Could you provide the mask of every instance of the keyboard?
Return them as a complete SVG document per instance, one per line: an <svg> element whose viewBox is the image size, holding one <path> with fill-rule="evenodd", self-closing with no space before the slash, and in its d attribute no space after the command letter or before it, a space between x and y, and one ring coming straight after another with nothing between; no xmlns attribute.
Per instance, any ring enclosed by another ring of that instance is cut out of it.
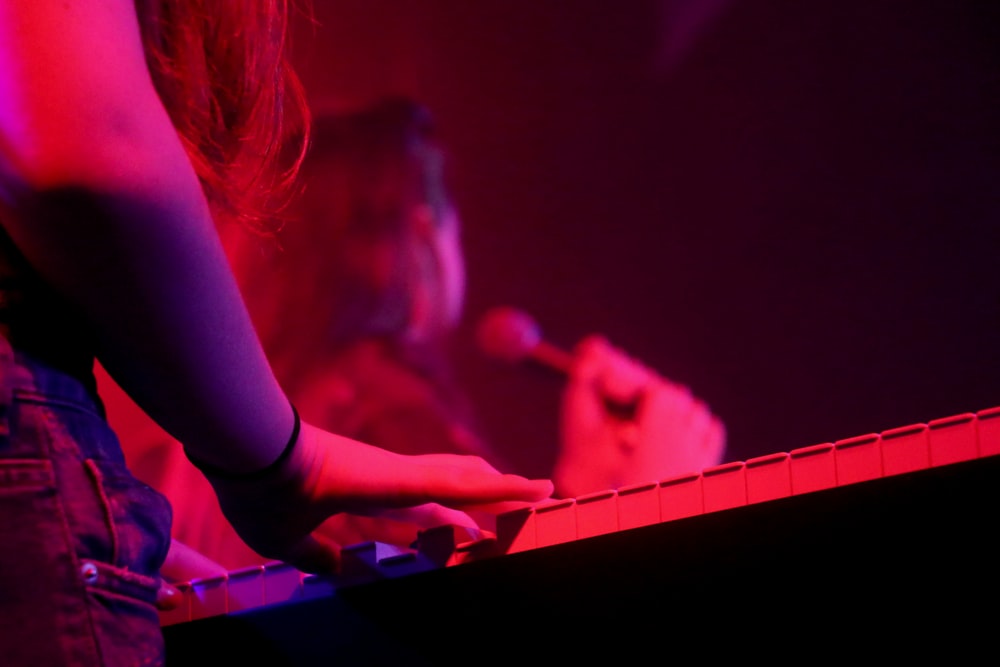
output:
<svg viewBox="0 0 1000 667"><path fill-rule="evenodd" d="M176 664L257 659L273 665L340 664L464 664L475 658L560 664L594 659L603 652L620 661L683 647L715 655L741 645L740 658L795 654L804 659L892 650L892 656L930 657L935 647L952 659L991 648L1000 590L1000 559L993 541L1000 504L1000 408L991 408L716 466L702 471L570 499L554 500L497 517L496 538L464 542L461 530L446 526L423 533L412 549L370 542L344 548L344 570L337 576L307 575L279 562L183 584L184 605L161 616L169 659ZM791 648L803 642L810 646L805 654Z"/></svg>

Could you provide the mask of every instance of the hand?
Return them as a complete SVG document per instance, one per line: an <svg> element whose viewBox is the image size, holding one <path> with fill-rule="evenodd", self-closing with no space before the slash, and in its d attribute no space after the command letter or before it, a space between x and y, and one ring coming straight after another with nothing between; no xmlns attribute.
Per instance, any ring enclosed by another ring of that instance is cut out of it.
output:
<svg viewBox="0 0 1000 667"><path fill-rule="evenodd" d="M380 512L378 516L363 516L355 514L343 513L332 516L323 523L318 532L341 545L349 545L372 541L404 547L410 547L418 538L421 531L445 525L450 525L462 528L472 541L490 536L490 530L479 525L466 513L435 504L426 504L410 508Z"/></svg>
<svg viewBox="0 0 1000 667"><path fill-rule="evenodd" d="M162 579L157 593L156 604L157 608L162 611L168 611L176 608L183 601L179 591L172 582L178 583L191 581L195 579L218 577L228 573L224 567L176 539L172 539L165 562L161 569Z"/></svg>
<svg viewBox="0 0 1000 667"><path fill-rule="evenodd" d="M502 474L479 457L447 454L407 456L380 449L303 423L300 436L288 459L264 480L224 479L208 476L227 518L246 543L263 557L284 561L305 572L328 573L339 569L339 545L317 529L330 517L344 512L362 516L421 517L426 525L428 513L441 519L440 524L474 525L471 518L462 518L455 511L479 510L497 512L546 499L552 495L552 483L546 480L529 480L516 475Z"/></svg>
<svg viewBox="0 0 1000 667"><path fill-rule="evenodd" d="M176 586L161 579L159 589L158 587L155 603L156 608L160 611L170 611L179 607L183 600L180 590Z"/></svg>
<svg viewBox="0 0 1000 667"><path fill-rule="evenodd" d="M217 577L228 573L226 568L203 554L178 540L172 539L165 562L161 569L161 574L167 582L186 582L195 579Z"/></svg>
<svg viewBox="0 0 1000 667"><path fill-rule="evenodd" d="M589 336L576 347L568 385L564 392L561 411L561 447L553 477L560 496L573 497L636 483L661 480L679 474L698 471L721 462L725 447L725 428L702 401L692 396L690 390L667 380L614 347L600 336ZM632 406L633 414L622 414L608 403Z"/></svg>

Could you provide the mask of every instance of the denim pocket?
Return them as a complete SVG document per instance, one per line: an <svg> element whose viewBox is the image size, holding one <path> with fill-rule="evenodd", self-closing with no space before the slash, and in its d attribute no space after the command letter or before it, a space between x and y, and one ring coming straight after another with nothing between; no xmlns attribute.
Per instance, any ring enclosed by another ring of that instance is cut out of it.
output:
<svg viewBox="0 0 1000 667"><path fill-rule="evenodd" d="M162 665L163 645L155 603L161 567L170 544L171 508L166 498L128 472L118 439L110 428L86 382L24 357L10 358L9 348L0 336L0 664Z"/></svg>
<svg viewBox="0 0 1000 667"><path fill-rule="evenodd" d="M14 459L12 460L0 460L0 495L11 495L35 492L43 493L55 491L55 482L50 462L46 460L32 459Z"/></svg>
<svg viewBox="0 0 1000 667"><path fill-rule="evenodd" d="M51 462L43 459L0 459L0 636L0 656L5 664L76 664L99 664L99 654L89 618L88 607L75 559L70 549L70 540L57 491Z"/></svg>
<svg viewBox="0 0 1000 667"><path fill-rule="evenodd" d="M159 578L138 575L125 569L91 561L81 561L80 574L86 586L90 607L90 616L95 628L97 640L106 666L117 665L133 667L151 667L163 664L164 646L158 611L155 606L156 593L159 586Z"/></svg>
<svg viewBox="0 0 1000 667"><path fill-rule="evenodd" d="M121 463L90 459L83 462L94 485L110 534L111 543L110 564L144 575L157 575L166 557L170 542L171 507L168 500L161 494L136 478Z"/></svg>
<svg viewBox="0 0 1000 667"><path fill-rule="evenodd" d="M4 459L0 461L0 567L0 658L3 664L89 664L109 666L162 665L163 643L155 602L159 576L147 576L88 559L80 559L73 552L71 533L51 462L44 459Z"/></svg>
<svg viewBox="0 0 1000 667"><path fill-rule="evenodd" d="M171 507L166 497L138 479L128 470L116 435L93 406L62 396L53 396L23 389L15 391L10 418L11 428L10 451L22 455L32 450L38 457L50 459L76 554L81 559L88 559L127 569L138 574L156 577L166 557L170 542Z"/></svg>

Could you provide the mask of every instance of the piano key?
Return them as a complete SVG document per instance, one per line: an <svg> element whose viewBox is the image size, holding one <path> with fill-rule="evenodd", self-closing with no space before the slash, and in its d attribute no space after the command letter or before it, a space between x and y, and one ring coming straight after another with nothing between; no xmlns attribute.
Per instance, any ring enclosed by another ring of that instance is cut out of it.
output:
<svg viewBox="0 0 1000 667"><path fill-rule="evenodd" d="M510 554L533 549L538 546L536 530L536 524L537 518L535 512L532 508L523 508L523 509L508 511L497 516L496 525L498 545L498 551Z"/></svg>
<svg viewBox="0 0 1000 667"><path fill-rule="evenodd" d="M964 413L928 422L929 434L930 466L938 466L978 458L978 451L976 417L974 413Z"/></svg>
<svg viewBox="0 0 1000 667"><path fill-rule="evenodd" d="M790 462L790 454L783 452L748 459L745 463L746 469L747 503L756 503L786 497L792 494Z"/></svg>
<svg viewBox="0 0 1000 667"><path fill-rule="evenodd" d="M454 565L464 561L469 554L480 551L496 542L495 538L481 539L464 527L453 525L445 525L421 531L418 535L417 542L417 552L420 558L426 561L430 566L443 567Z"/></svg>
<svg viewBox="0 0 1000 667"><path fill-rule="evenodd" d="M706 513L728 509L735 507L746 505L747 501L745 463L741 461L722 464L705 469L702 473L703 483L704 509Z"/></svg>
<svg viewBox="0 0 1000 667"><path fill-rule="evenodd" d="M871 433L839 440L834 443L835 447L835 458L837 469L837 481L840 486L879 478L883 476L883 469L881 445L881 439L878 433Z"/></svg>
<svg viewBox="0 0 1000 667"><path fill-rule="evenodd" d="M328 598L334 594L338 586L337 581L333 576L312 574L304 574L302 578L302 599L304 600Z"/></svg>
<svg viewBox="0 0 1000 667"><path fill-rule="evenodd" d="M190 599L191 616L192 620L228 613L228 599L227 590L228 574L223 576L196 580L191 582Z"/></svg>
<svg viewBox="0 0 1000 667"><path fill-rule="evenodd" d="M234 570L229 573L226 585L227 605L227 611L231 612L259 607L265 603L264 590L264 566L260 565Z"/></svg>
<svg viewBox="0 0 1000 667"><path fill-rule="evenodd" d="M790 470L792 493L799 494L812 492L837 486L835 458L834 453L834 444L830 442L790 450Z"/></svg>
<svg viewBox="0 0 1000 667"><path fill-rule="evenodd" d="M403 547L375 541L371 541L347 546L341 549L341 571L336 577L336 583L343 585L361 583L386 577L390 573L387 567L392 559L402 559L415 553L414 549Z"/></svg>
<svg viewBox="0 0 1000 667"><path fill-rule="evenodd" d="M926 424L919 423L888 430L880 433L882 448L883 474L888 476L925 469L930 465L929 443L927 434L928 428Z"/></svg>
<svg viewBox="0 0 1000 667"><path fill-rule="evenodd" d="M534 507L536 519L535 524L537 547L543 547L573 541L577 538L576 523L576 512L575 499L562 499L545 502Z"/></svg>
<svg viewBox="0 0 1000 667"><path fill-rule="evenodd" d="M456 556L449 562L456 565L475 560L497 556L501 554L499 550L499 541L493 534L474 540L456 544Z"/></svg>
<svg viewBox="0 0 1000 667"><path fill-rule="evenodd" d="M700 515L705 512L703 479L701 473L688 473L663 480L659 484L660 508L661 520L666 521Z"/></svg>
<svg viewBox="0 0 1000 667"><path fill-rule="evenodd" d="M303 573L286 563L280 562L265 563L264 570L264 596L265 604L273 604L288 601L302 597L302 585Z"/></svg>
<svg viewBox="0 0 1000 667"><path fill-rule="evenodd" d="M393 578L425 571L436 568L457 564L457 561L438 564L431 561L415 551L409 550L401 550L380 560L376 572L377 578Z"/></svg>
<svg viewBox="0 0 1000 667"><path fill-rule="evenodd" d="M660 510L659 485L656 481L650 483L631 485L617 489L618 505L619 529L622 530L660 523Z"/></svg>
<svg viewBox="0 0 1000 667"><path fill-rule="evenodd" d="M614 489L588 494L576 498L577 522L577 529L578 539L616 532L619 528L618 502L617 493Z"/></svg>
<svg viewBox="0 0 1000 667"><path fill-rule="evenodd" d="M976 413L977 419L977 438L980 456L989 456L1000 454L1000 407L994 407L989 409L981 410Z"/></svg>

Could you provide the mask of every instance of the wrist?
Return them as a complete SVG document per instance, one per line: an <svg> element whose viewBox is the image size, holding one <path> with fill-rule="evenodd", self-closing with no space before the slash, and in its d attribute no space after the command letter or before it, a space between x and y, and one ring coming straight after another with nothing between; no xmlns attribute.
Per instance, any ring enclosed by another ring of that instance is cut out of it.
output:
<svg viewBox="0 0 1000 667"><path fill-rule="evenodd" d="M218 480L251 481L265 480L277 474L291 456L297 444L301 431L301 417L293 404L289 403L293 418L292 431L285 445L276 459L264 467L259 469L247 472L234 472L198 459L185 450L185 454L191 463L209 478Z"/></svg>

